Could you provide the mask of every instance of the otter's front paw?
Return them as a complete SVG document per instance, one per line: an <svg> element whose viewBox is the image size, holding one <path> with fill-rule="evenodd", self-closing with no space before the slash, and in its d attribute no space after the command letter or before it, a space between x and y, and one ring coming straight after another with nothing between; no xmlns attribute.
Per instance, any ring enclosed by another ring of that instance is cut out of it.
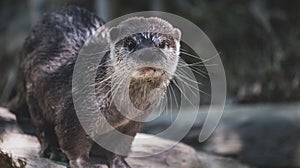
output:
<svg viewBox="0 0 300 168"><path fill-rule="evenodd" d="M54 161L68 162L68 158L66 156L61 150L57 149L52 149L49 147L48 147L41 149L41 151L39 153L41 157L47 158Z"/></svg>
<svg viewBox="0 0 300 168"><path fill-rule="evenodd" d="M95 165L89 162L90 161L81 160L83 159L79 159L71 161L70 162L70 167L73 168L106 168L101 165L97 164Z"/></svg>
<svg viewBox="0 0 300 168"><path fill-rule="evenodd" d="M123 157L119 156L115 155L117 156L112 157L110 161L110 168L131 168L124 159Z"/></svg>

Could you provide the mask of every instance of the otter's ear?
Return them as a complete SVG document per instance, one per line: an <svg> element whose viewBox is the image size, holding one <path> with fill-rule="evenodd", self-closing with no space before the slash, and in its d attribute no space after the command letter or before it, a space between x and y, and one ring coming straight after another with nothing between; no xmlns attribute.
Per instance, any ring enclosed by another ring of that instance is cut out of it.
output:
<svg viewBox="0 0 300 168"><path fill-rule="evenodd" d="M112 27L109 31L109 33L111 41L116 41L119 35L119 28L117 27Z"/></svg>
<svg viewBox="0 0 300 168"><path fill-rule="evenodd" d="M181 37L181 32L178 28L174 28L173 33L173 37L178 40L180 41Z"/></svg>

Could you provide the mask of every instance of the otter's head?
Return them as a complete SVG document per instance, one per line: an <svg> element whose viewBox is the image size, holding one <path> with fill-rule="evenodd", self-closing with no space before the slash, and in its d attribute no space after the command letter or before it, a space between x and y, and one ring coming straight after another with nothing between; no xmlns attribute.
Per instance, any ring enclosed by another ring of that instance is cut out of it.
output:
<svg viewBox="0 0 300 168"><path fill-rule="evenodd" d="M110 30L110 35L112 40L110 48L110 58L113 70L119 74L127 73L123 75L135 82L139 82L145 81L155 83L159 87L166 87L171 79L176 69L179 57L180 42L181 34L180 30L174 27L166 21L155 17L146 18L142 17L134 17L120 23L117 27Z"/></svg>

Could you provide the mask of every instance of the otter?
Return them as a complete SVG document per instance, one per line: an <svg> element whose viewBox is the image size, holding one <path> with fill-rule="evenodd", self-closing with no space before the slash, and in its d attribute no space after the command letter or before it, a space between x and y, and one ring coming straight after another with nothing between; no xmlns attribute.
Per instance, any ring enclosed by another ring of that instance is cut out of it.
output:
<svg viewBox="0 0 300 168"><path fill-rule="evenodd" d="M76 62L81 49L91 36L104 26L104 22L94 14L82 8L74 6L70 6L45 15L41 21L35 26L25 42L20 58L18 77L17 95L10 104L9 109L15 113L19 121L23 120L22 115L28 111L31 120L36 130L36 134L41 145L41 155L53 159L62 151L67 157L72 168L87 167L98 167L90 162L89 154L107 157L109 167L125 168L130 167L125 160L126 154L118 154L113 150L109 151L93 141L79 121L74 105L72 85L72 79ZM105 119L113 128L124 134L134 137L142 126L144 121L134 119L137 115L145 118L158 103L163 96L176 69L179 57L179 53L181 33L179 29L175 28L165 20L155 17L133 17L122 22L117 26L118 32L117 37L109 36L110 46L98 67L95 80L95 90L97 98L95 103L100 110L89 124L97 123ZM118 102L122 104L124 96L118 95L122 89L122 81L128 81L129 89L129 102L133 104L136 110L131 111L133 118L127 117L117 106L113 99L116 97L120 98ZM132 140L112 139L113 146L117 149L121 148L125 153L129 153ZM130 34L127 33L138 31L138 33ZM150 91L156 89L155 93ZM97 124L93 125L97 129Z"/></svg>

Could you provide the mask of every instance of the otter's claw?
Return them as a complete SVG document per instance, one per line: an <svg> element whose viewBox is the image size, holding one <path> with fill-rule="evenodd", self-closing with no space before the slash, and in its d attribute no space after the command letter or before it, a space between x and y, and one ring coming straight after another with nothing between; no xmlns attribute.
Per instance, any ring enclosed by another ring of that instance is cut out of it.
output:
<svg viewBox="0 0 300 168"><path fill-rule="evenodd" d="M124 159L123 157L119 156L114 156L110 161L110 168L131 168Z"/></svg>

